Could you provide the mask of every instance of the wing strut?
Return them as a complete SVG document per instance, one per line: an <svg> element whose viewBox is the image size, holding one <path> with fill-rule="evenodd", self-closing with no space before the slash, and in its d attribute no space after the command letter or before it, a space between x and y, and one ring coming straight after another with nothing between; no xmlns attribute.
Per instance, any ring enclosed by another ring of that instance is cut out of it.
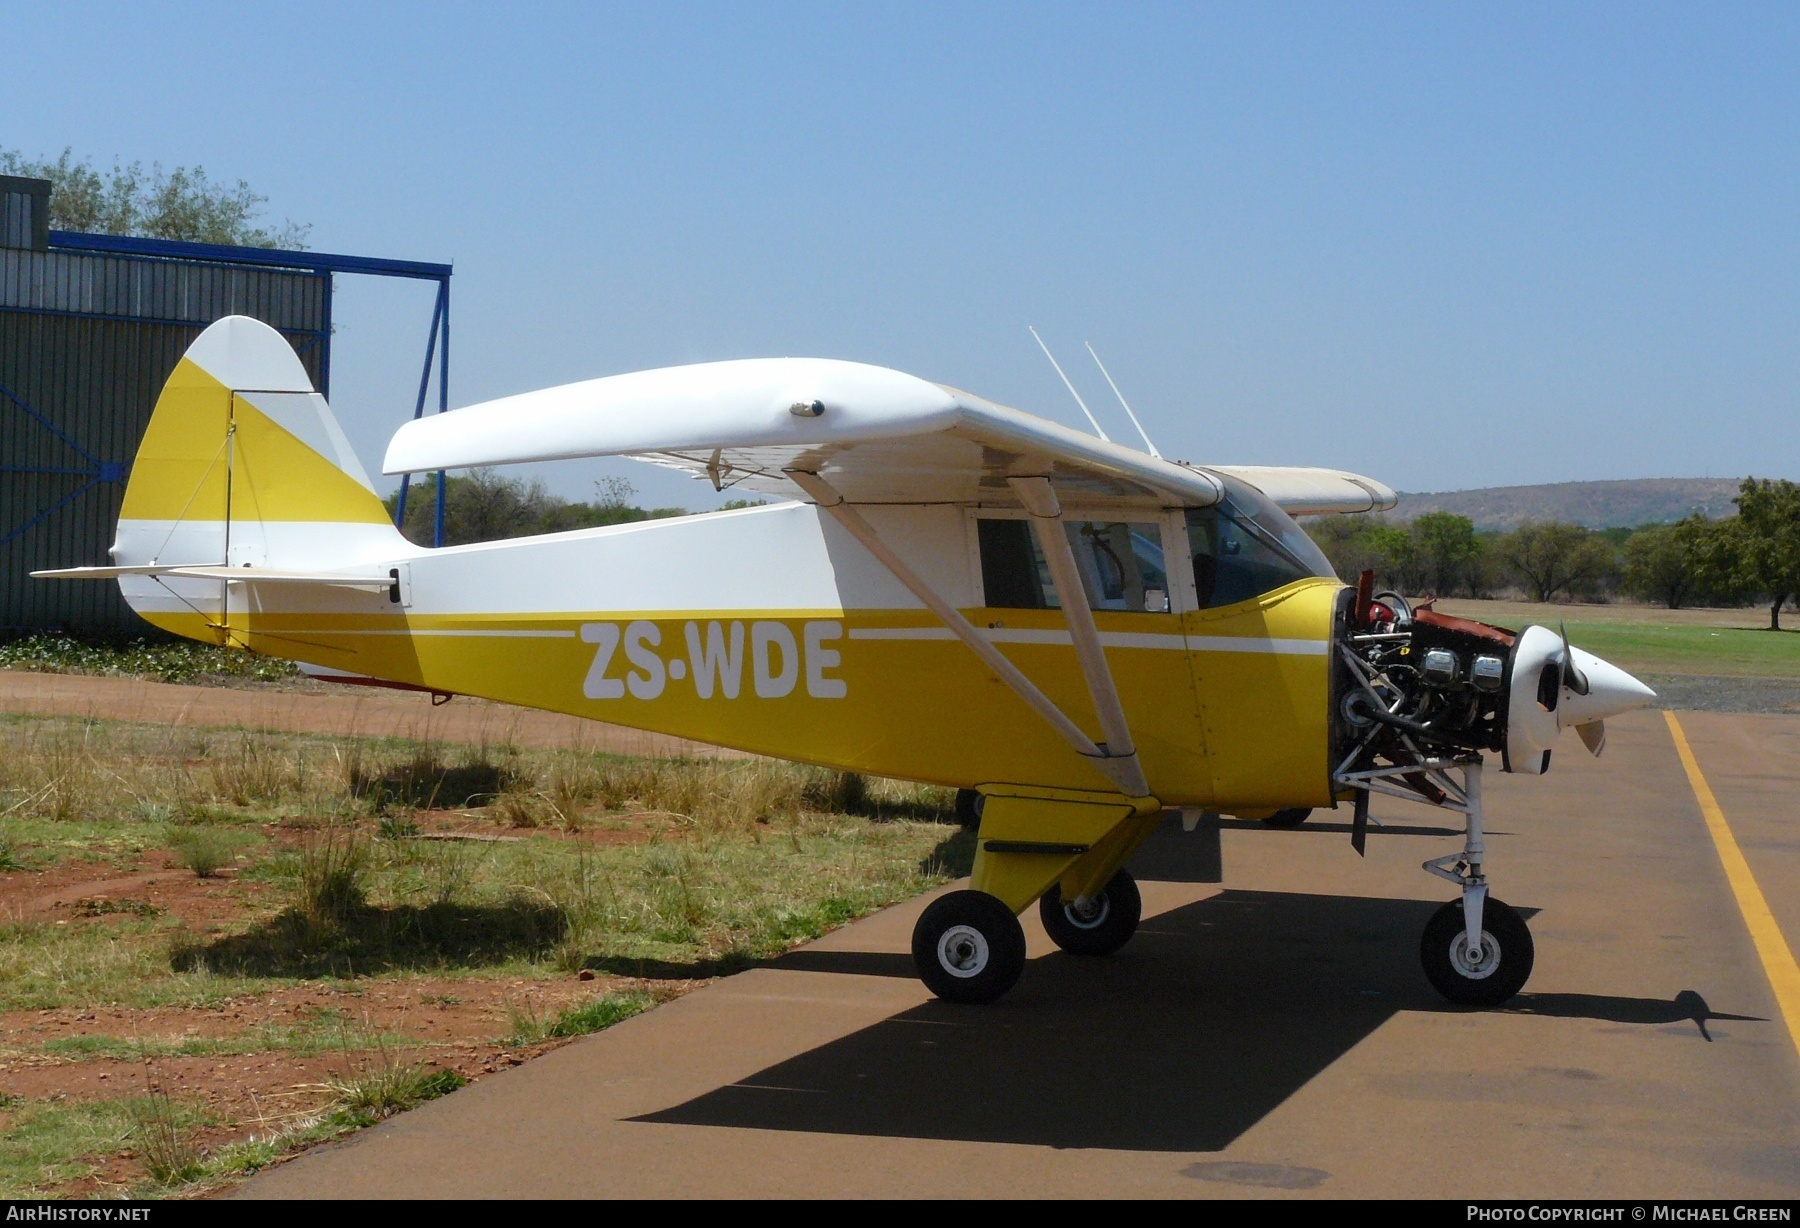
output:
<svg viewBox="0 0 1800 1228"><path fill-rule="evenodd" d="M1046 559L1079 662L1106 740L1104 749L1110 759L1138 785L1136 797L1149 793L1113 677L1111 674L1063 522L1061 504L1048 477L1014 477L1008 481L1031 516L1033 528Z"/></svg>
<svg viewBox="0 0 1800 1228"><path fill-rule="evenodd" d="M828 482L814 473L789 468L783 473L835 519L928 608L1004 682L1081 755L1089 759L1128 797L1148 796L1148 786L1134 752L1126 757L1098 746L1005 656L881 540L871 525Z"/></svg>

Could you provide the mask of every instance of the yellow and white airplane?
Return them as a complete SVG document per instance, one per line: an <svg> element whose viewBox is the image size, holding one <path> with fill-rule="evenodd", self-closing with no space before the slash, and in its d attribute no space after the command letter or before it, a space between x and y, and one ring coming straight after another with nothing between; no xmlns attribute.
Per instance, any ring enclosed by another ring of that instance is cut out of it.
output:
<svg viewBox="0 0 1800 1228"><path fill-rule="evenodd" d="M205 330L163 389L129 477L111 565L36 573L61 578L116 578L132 608L160 628L345 674L548 709L814 764L957 787L980 819L971 887L939 897L921 916L912 947L921 979L946 1000L988 1002L1013 986L1026 958L1018 914L1036 902L1050 935L1069 952L1110 954L1133 935L1141 906L1125 861L1169 808L1299 822L1310 809L1352 803L1359 850L1372 792L1430 801L1466 815L1465 848L1425 866L1461 888L1426 928L1422 958L1433 985L1455 1002L1494 1005L1517 993L1532 969L1532 939L1519 915L1486 892L1480 789L1485 751L1511 772L1543 773L1560 730L1573 726L1597 755L1606 718L1654 697L1640 682L1539 626L1517 633L1446 617L1341 581L1292 516L1391 508L1392 490L1335 470L1191 465L1149 455L887 368L811 358L723 362L639 372L532 392L408 423L390 443L388 474L622 454L786 500L739 510L441 549L416 548L397 532L332 414L280 334L251 318L228 317Z"/></svg>

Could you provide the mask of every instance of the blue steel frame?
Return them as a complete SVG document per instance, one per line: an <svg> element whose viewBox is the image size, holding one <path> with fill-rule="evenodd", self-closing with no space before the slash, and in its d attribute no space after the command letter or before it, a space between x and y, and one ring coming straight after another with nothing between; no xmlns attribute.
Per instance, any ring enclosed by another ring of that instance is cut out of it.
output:
<svg viewBox="0 0 1800 1228"><path fill-rule="evenodd" d="M330 254L59 231L49 232L50 249L310 272L328 276L339 273L435 280L437 289L426 356L414 418L423 416L434 356L439 359L438 412L447 411L449 362L449 291L453 265ZM82 469L15 466L0 467L0 471L89 477L89 481L0 538L0 545L15 539L57 510L103 482L123 483L129 474L126 464L102 461L72 440L10 390L0 386L0 395L79 454L90 466ZM321 394L330 395L331 292L328 284L320 330L283 330L308 339L298 348L320 347ZM10 308L24 313L193 326L194 322L32 308ZM433 545L442 546L445 475L441 470L435 474L437 495ZM403 523L410 477L403 476L395 524Z"/></svg>

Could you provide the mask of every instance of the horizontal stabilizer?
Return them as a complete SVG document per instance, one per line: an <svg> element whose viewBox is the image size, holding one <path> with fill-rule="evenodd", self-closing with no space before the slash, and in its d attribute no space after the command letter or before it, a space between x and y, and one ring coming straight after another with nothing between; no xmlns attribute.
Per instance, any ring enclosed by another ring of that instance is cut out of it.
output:
<svg viewBox="0 0 1800 1228"><path fill-rule="evenodd" d="M378 590L390 589L397 581L392 575L300 571L252 566L229 567L220 565L139 565L135 566L97 566L35 571L29 574L34 578L109 580L125 576L137 576L216 580L251 583L310 584Z"/></svg>

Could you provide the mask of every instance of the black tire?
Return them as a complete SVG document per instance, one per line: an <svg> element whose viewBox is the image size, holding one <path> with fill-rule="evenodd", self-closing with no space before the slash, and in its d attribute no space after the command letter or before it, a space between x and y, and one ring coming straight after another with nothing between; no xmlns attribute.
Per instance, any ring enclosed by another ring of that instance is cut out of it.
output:
<svg viewBox="0 0 1800 1228"><path fill-rule="evenodd" d="M979 829L985 801L984 796L974 789L957 789L954 806L954 812L959 824L963 829L973 832Z"/></svg>
<svg viewBox="0 0 1800 1228"><path fill-rule="evenodd" d="M1039 901L1040 918L1050 937L1064 951L1079 955L1098 956L1111 954L1126 944L1135 933L1141 918L1141 897L1134 878L1122 868L1092 902L1091 911L1084 917L1062 900L1059 887L1054 885Z"/></svg>
<svg viewBox="0 0 1800 1228"><path fill-rule="evenodd" d="M1312 808L1288 808L1279 810L1263 819L1263 823L1269 827L1285 829L1295 828L1303 824L1311 816Z"/></svg>
<svg viewBox="0 0 1800 1228"><path fill-rule="evenodd" d="M950 1002L977 1004L992 1002L1012 988L1023 971L1027 950L1022 927L1010 909L993 895L973 890L963 890L944 895L927 907L914 928L912 950L916 968L922 982L940 998Z"/></svg>
<svg viewBox="0 0 1800 1228"><path fill-rule="evenodd" d="M1421 959L1426 977L1439 993L1456 1005L1493 1008L1509 1000L1522 989L1534 969L1534 944L1525 921L1509 906L1490 896L1485 902L1483 912L1483 959L1474 970L1463 956L1467 944L1462 901L1451 901L1437 911L1426 926L1421 944Z"/></svg>

